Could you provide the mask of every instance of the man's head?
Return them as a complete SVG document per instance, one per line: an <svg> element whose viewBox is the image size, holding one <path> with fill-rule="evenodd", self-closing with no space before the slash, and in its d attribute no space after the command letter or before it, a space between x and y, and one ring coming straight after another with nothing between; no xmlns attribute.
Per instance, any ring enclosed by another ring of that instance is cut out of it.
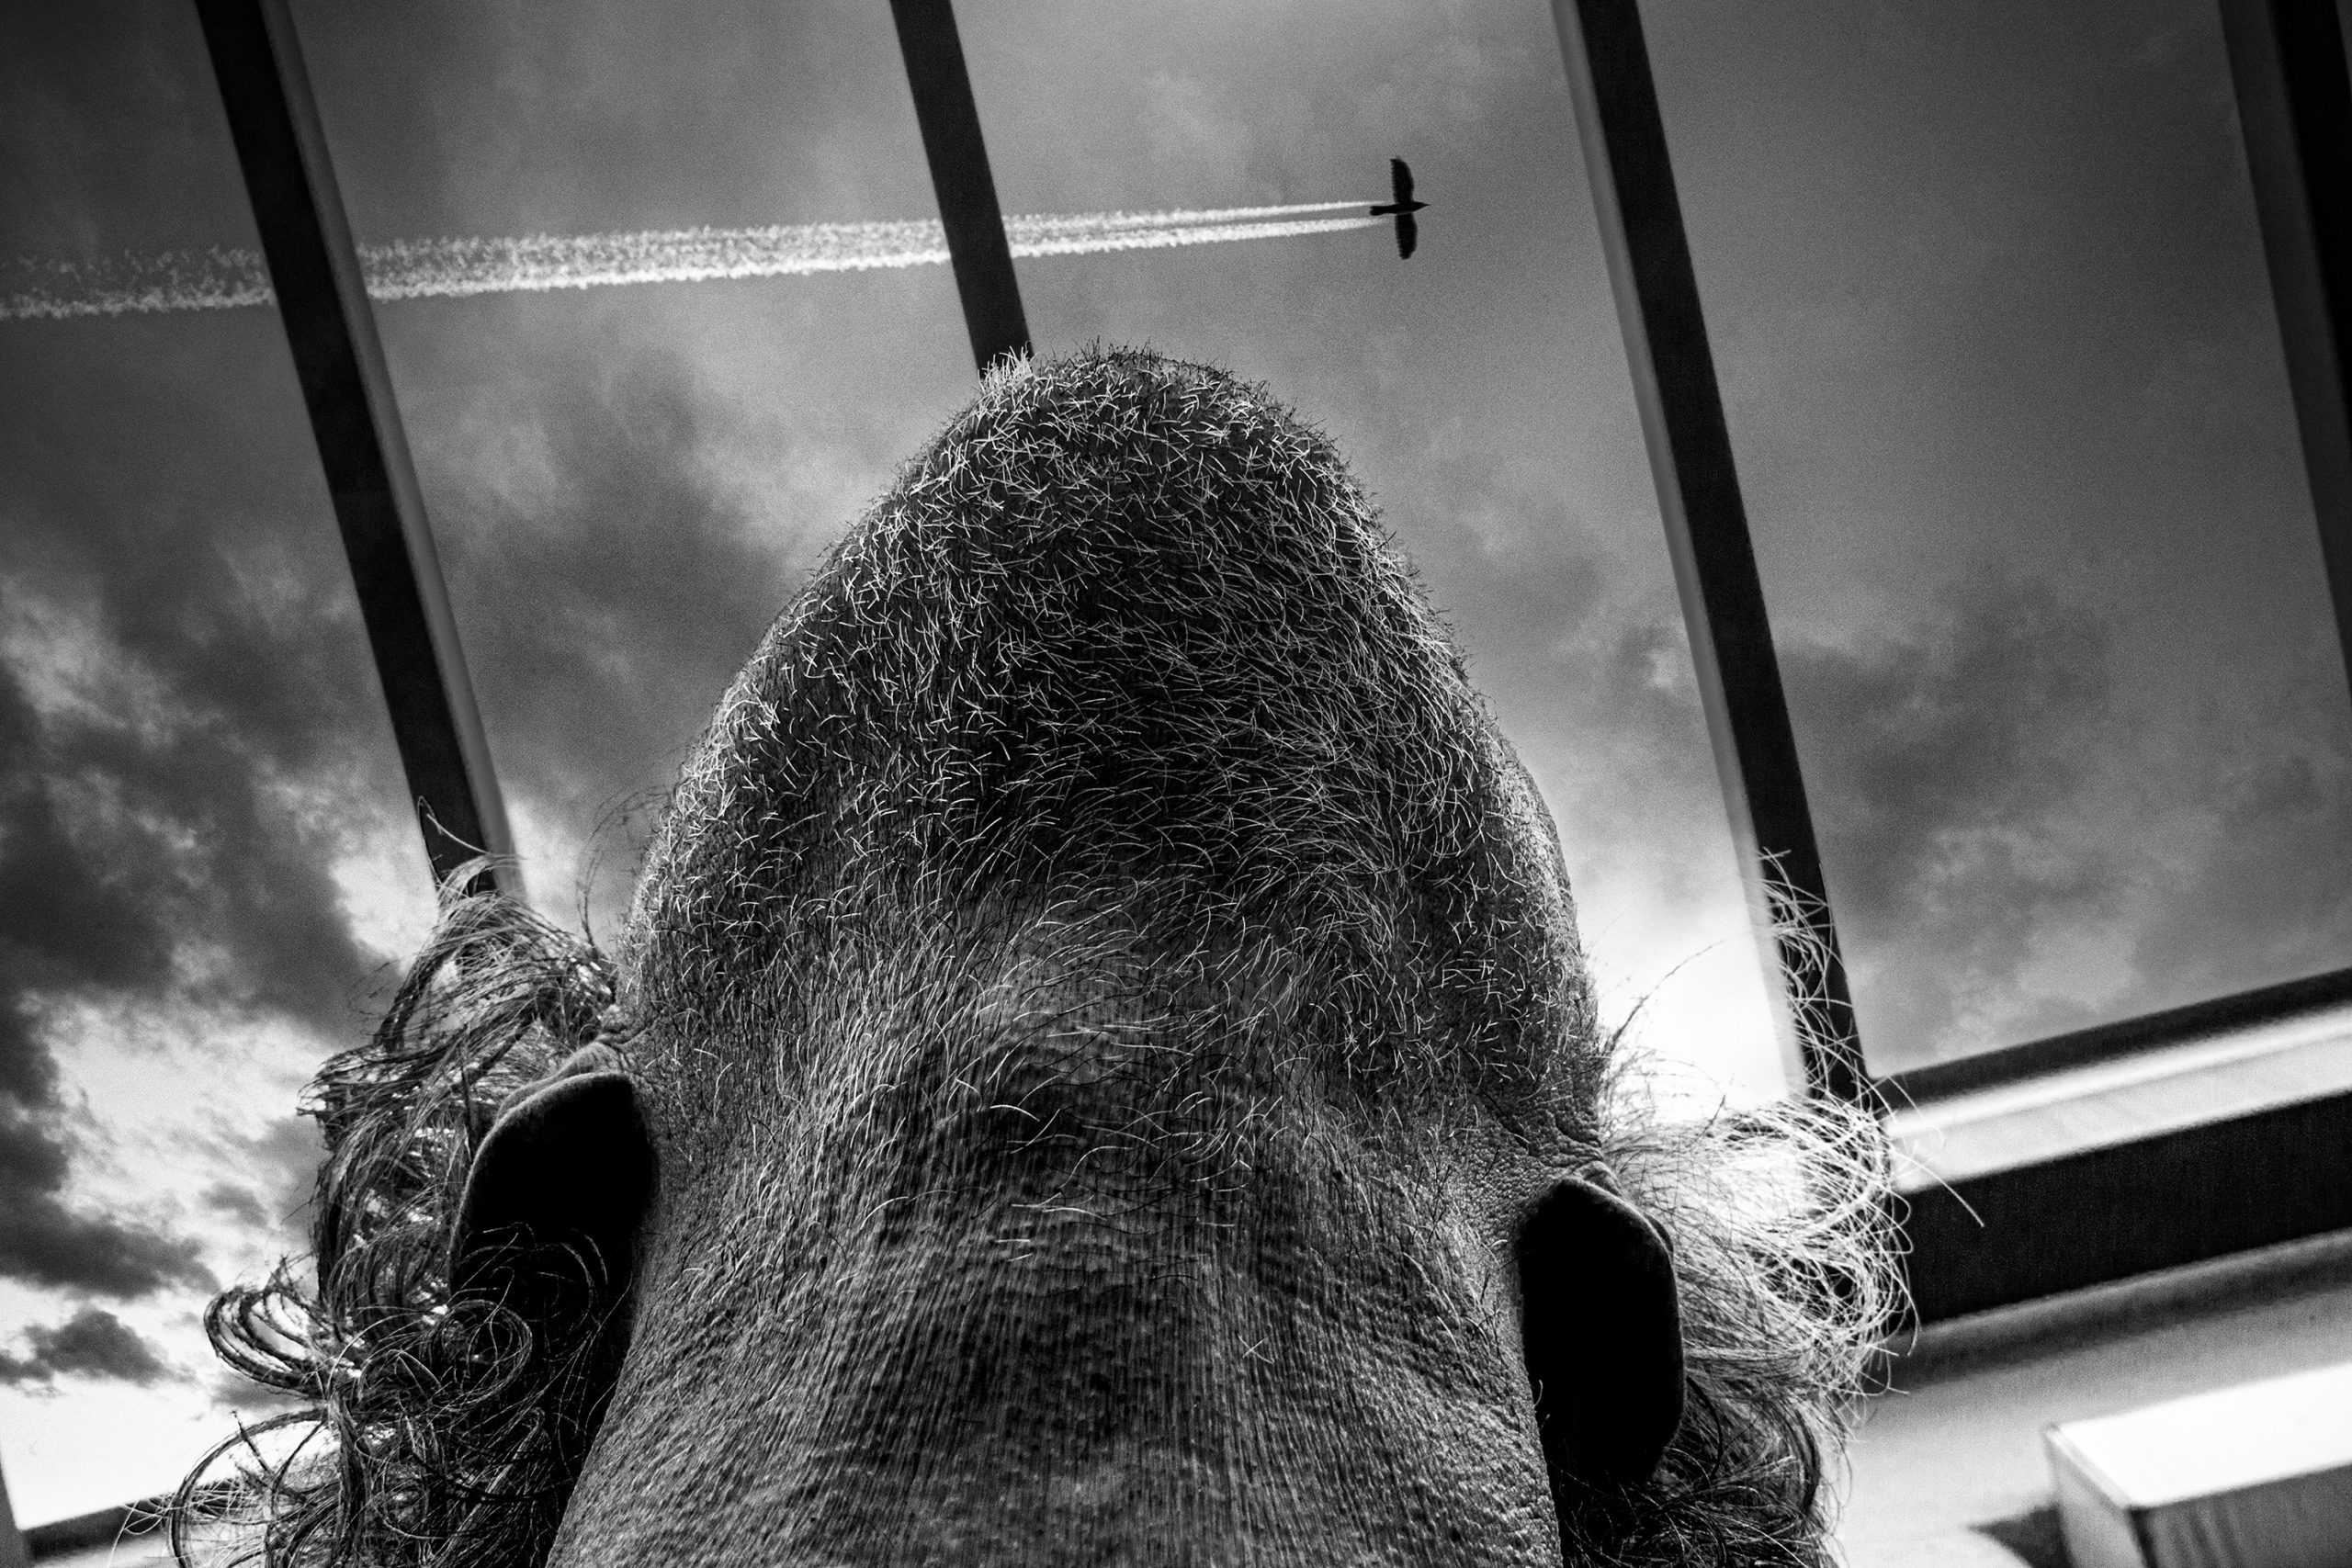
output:
<svg viewBox="0 0 2352 1568"><path fill-rule="evenodd" d="M1819 1453L1881 1303L1866 1123L1790 1114L1730 1133L1634 1125L1592 1002L1550 818L1329 445L1251 387L1147 355L1107 353L999 373L841 542L739 675L680 784L615 964L498 904L458 902L377 1040L322 1077L331 1148L317 1292L234 1297L222 1331L269 1309L302 1314L310 1344L273 1363L330 1410L343 1468L283 1477L288 1520L334 1508L360 1553L400 1535L444 1540L456 1560L597 1562L1542 1562L1571 1558L1813 1557ZM1792 1201L1742 1201L1733 1185L1762 1177L1791 1187Z"/></svg>

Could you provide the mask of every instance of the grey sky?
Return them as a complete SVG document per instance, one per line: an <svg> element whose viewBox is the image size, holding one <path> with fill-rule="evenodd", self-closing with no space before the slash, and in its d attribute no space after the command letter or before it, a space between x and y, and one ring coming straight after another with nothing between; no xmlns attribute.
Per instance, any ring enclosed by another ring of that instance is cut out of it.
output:
<svg viewBox="0 0 2352 1568"><path fill-rule="evenodd" d="M2352 957L2352 740L2214 21L2206 0L1712 4L1645 7L1729 411L1874 1063L1884 1067L2335 965ZM45 1369L0 1388L1 1449L22 1517L38 1520L157 1486L227 1421L193 1324L205 1290L296 1247L311 1134L288 1113L311 1065L351 1037L429 913L422 862L277 323L251 311L0 326L0 1366ZM1351 455L1556 810L1611 1010L1657 988L1642 1037L1746 1094L1771 1091L1775 1066L1546 6L969 0L959 10L1002 201L1021 212L1379 198L1390 154L1408 156L1431 209L1408 265L1381 233L1020 264L1040 346L1138 342L1266 380ZM926 270L390 304L378 314L536 897L610 931L659 794L725 680L820 548L969 392L972 373L947 272ZM296 2L354 227L363 241L922 217L933 206L881 0L701 5ZM255 243L191 8L101 0L0 15L0 265Z"/></svg>
<svg viewBox="0 0 2352 1568"><path fill-rule="evenodd" d="M1791 8L1658 7L1654 43L1768 591L1791 662L1792 696L1873 1058L1892 1063L2007 1041L2341 965L2352 951L2352 732L2214 6L1826 4Z"/></svg>

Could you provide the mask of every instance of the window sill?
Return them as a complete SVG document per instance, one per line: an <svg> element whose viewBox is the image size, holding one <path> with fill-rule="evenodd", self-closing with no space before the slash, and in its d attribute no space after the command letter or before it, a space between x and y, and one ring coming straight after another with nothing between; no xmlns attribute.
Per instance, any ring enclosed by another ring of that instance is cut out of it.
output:
<svg viewBox="0 0 2352 1568"><path fill-rule="evenodd" d="M2339 1005L2295 1017L2214 1033L2155 1050L1896 1111L1886 1123L1897 1147L1897 1186L1905 1194L2019 1167L2033 1165L2352 1090L2352 1005Z"/></svg>

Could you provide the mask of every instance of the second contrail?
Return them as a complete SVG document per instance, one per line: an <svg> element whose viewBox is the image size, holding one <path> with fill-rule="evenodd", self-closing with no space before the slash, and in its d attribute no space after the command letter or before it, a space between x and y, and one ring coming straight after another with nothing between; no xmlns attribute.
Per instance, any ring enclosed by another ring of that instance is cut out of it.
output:
<svg viewBox="0 0 2352 1568"><path fill-rule="evenodd" d="M948 260L942 225L929 220L643 231L582 236L413 241L358 247L369 297L388 300L907 267ZM125 257L106 263L20 264L9 292L0 296L0 319L52 319L234 308L266 304L273 299L264 261L257 251L220 250ZM1379 226L1362 202L1320 203L1159 212L1009 216L1004 221L1014 256L1070 255L1294 237Z"/></svg>

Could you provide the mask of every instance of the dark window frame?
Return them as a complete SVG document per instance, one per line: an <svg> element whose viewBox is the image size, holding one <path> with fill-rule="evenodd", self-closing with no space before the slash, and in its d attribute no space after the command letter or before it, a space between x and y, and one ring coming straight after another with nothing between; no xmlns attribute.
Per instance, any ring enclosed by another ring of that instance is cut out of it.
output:
<svg viewBox="0 0 2352 1568"><path fill-rule="evenodd" d="M356 250L287 0L195 0L353 579L372 654L436 886L481 856L493 857L468 886L501 885L519 893L508 822Z"/></svg>

